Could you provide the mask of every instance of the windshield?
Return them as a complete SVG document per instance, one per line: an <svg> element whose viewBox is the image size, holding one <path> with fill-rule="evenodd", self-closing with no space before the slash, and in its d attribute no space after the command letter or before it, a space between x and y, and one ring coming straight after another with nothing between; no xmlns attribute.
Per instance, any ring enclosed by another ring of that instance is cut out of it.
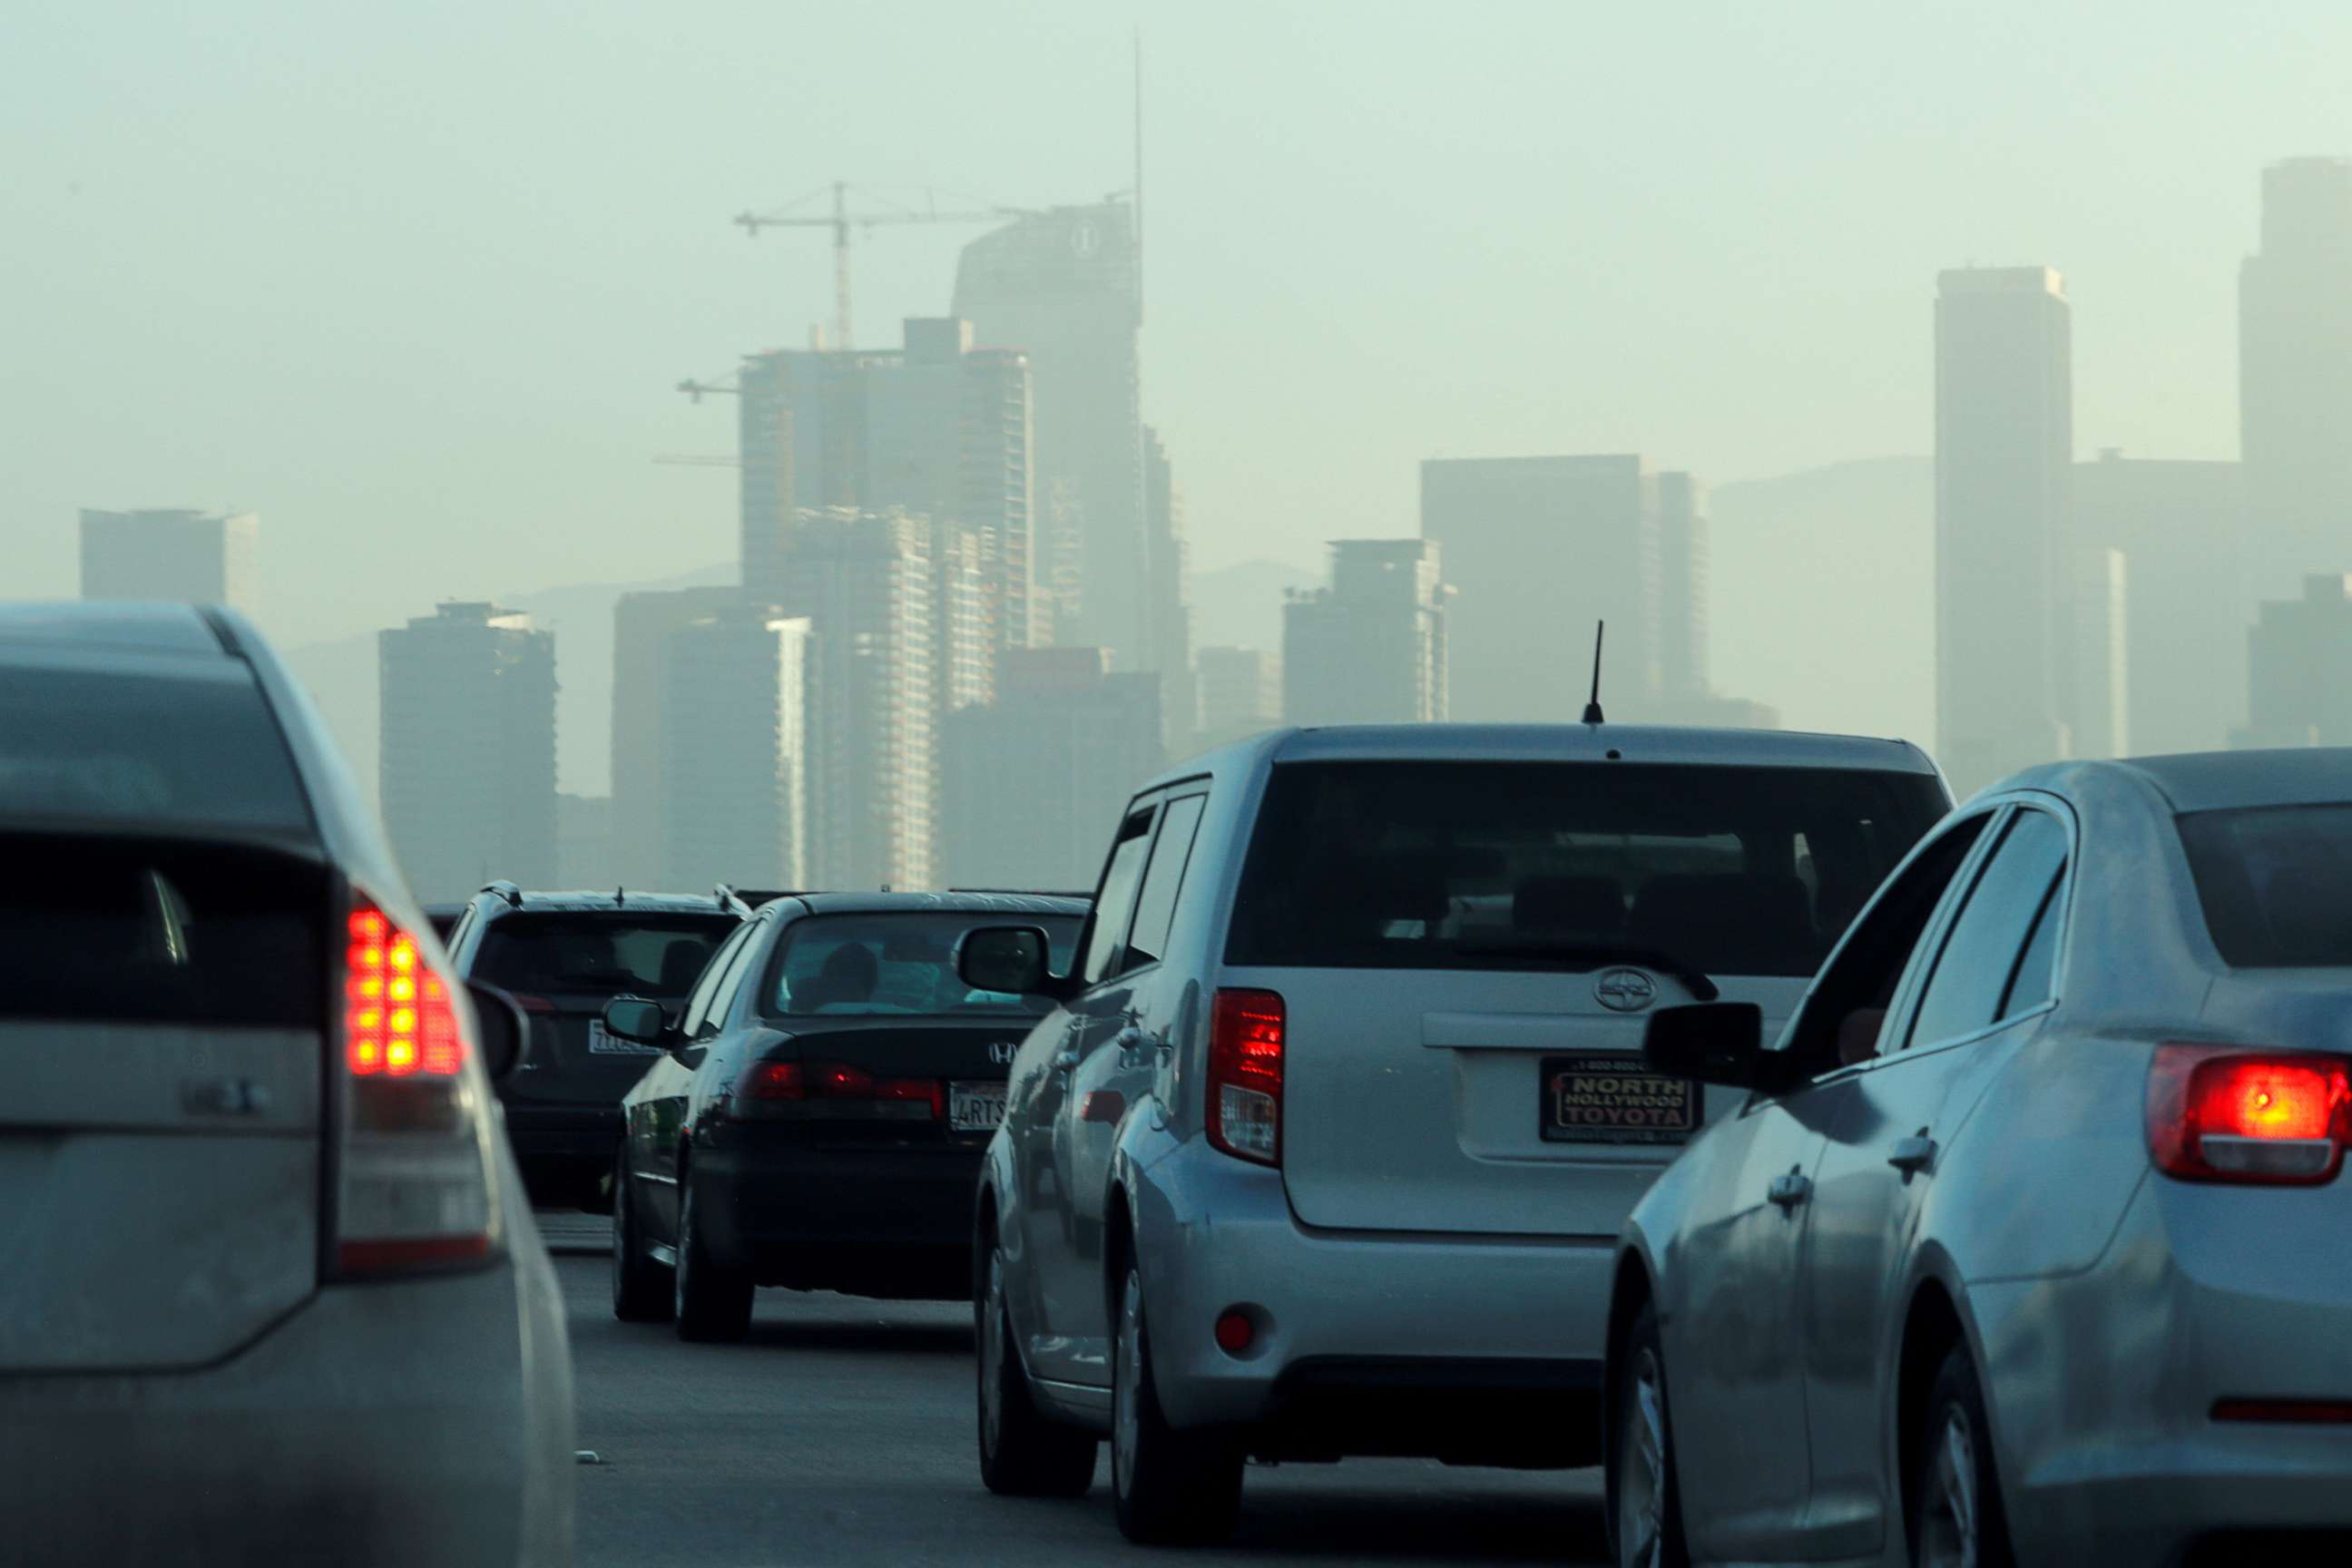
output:
<svg viewBox="0 0 2352 1568"><path fill-rule="evenodd" d="M2207 927L2225 963L2239 968L2352 967L2352 804L2204 812L2178 819Z"/></svg>
<svg viewBox="0 0 2352 1568"><path fill-rule="evenodd" d="M1250 965L1377 968L1599 967L1611 962L1671 961L1708 974L1810 975L1885 875L1945 809L1938 785L1927 775L1828 769L1632 764L1628 763L1293 763L1277 769L1263 806L1236 903L1226 962Z"/></svg>
<svg viewBox="0 0 2352 1568"><path fill-rule="evenodd" d="M770 1011L786 1016L1042 1014L1050 1008L1045 1001L969 988L954 972L954 952L962 934L976 927L1031 922L1047 931L1052 971L1066 973L1080 921L1076 916L1008 917L1003 913L911 912L820 915L796 921L785 937Z"/></svg>
<svg viewBox="0 0 2352 1568"><path fill-rule="evenodd" d="M608 996L626 993L656 999L681 998L690 991L712 952L738 922L730 914L518 913L495 920L488 927L469 968L469 976L517 994Z"/></svg>

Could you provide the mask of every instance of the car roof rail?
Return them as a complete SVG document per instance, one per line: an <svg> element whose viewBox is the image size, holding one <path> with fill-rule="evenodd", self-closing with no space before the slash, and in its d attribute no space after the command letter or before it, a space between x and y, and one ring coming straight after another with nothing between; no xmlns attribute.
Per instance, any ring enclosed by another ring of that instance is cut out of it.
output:
<svg viewBox="0 0 2352 1568"><path fill-rule="evenodd" d="M496 879L483 885L479 891L499 896L512 908L519 910L523 907L523 894L519 886L510 880Z"/></svg>
<svg viewBox="0 0 2352 1568"><path fill-rule="evenodd" d="M1051 898L1081 900L1091 900L1093 895L1090 891L1079 892L1045 889L968 887L951 887L946 890L953 894Z"/></svg>

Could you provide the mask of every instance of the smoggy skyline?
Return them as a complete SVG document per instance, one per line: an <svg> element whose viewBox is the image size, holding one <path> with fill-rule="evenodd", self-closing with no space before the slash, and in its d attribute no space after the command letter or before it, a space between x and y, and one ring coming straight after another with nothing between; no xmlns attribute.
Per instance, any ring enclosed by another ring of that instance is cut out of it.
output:
<svg viewBox="0 0 2352 1568"><path fill-rule="evenodd" d="M1177 465L1196 571L1267 556L1311 565L1328 538L1416 532L1418 463L1429 457L1628 452L1723 483L1932 447L1934 276L1966 262L2058 266L2074 305L2075 449L2188 458L2235 456L2237 268L2256 243L2259 170L2281 157L2352 149L2341 83L2352 17L2314 3L2242 18L2188 6L1982 7L1927 26L1873 6L1658 5L1636 15L1516 5L1462 20L1335 5L1047 6L982 11L889 4L798 15L745 3L653 7L428 6L362 22L294 5L234 6L238 24L112 5L18 19L0 76L0 323L16 375L0 394L14 460L0 466L0 525L12 597L73 594L75 509L188 505L257 511L264 625L298 644L394 626L440 598L670 575L732 554L735 472L655 464L656 454L732 452L732 406L690 405L672 384L730 370L743 352L800 344L832 309L830 254L819 230L744 237L726 221L845 176L946 206L1092 200L1130 184L1129 47L1139 23L1146 42L1147 234L1142 405ZM894 343L900 317L945 311L967 226L861 235L854 272L861 346Z"/></svg>

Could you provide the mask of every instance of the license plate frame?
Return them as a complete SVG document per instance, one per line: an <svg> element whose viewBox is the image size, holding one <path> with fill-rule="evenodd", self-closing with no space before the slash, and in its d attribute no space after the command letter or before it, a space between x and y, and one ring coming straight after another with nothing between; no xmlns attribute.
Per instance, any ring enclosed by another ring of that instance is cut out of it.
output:
<svg viewBox="0 0 2352 1568"><path fill-rule="evenodd" d="M1702 1086L1693 1079L1650 1072L1638 1058L1622 1054L1547 1055L1541 1061L1538 1087L1538 1134L1546 1142L1644 1146L1677 1146L1687 1142L1704 1124L1705 1104Z"/></svg>
<svg viewBox="0 0 2352 1568"><path fill-rule="evenodd" d="M993 1132L1001 1125L1005 1110L1008 1085L998 1081L950 1080L949 1087L949 1128L951 1132ZM993 1106L992 1112L976 1112L971 1108Z"/></svg>
<svg viewBox="0 0 2352 1568"><path fill-rule="evenodd" d="M658 1047L620 1038L610 1034L600 1016L589 1020L587 1033L587 1052L593 1056L642 1057L660 1054Z"/></svg>

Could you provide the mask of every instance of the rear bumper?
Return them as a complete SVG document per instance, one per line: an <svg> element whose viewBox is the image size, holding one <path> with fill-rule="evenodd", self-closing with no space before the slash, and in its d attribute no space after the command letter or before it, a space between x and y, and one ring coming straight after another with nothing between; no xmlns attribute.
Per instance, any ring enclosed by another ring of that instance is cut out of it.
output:
<svg viewBox="0 0 2352 1568"><path fill-rule="evenodd" d="M1969 1292L1991 1395L1993 1425L2021 1561L2083 1555L2168 1565L2189 1561L2300 1560L2252 1548L2260 1531L2332 1531L2337 1562L2352 1541L2352 1426L2215 1421L2218 1400L2352 1399L2352 1259L2325 1239L2352 1204L2352 1184L2306 1191L2196 1186L2149 1176L2103 1256L2088 1271L2061 1278L1972 1286Z"/></svg>
<svg viewBox="0 0 2352 1568"><path fill-rule="evenodd" d="M983 1151L973 1147L809 1146L783 1130L740 1130L729 1146L697 1152L690 1171L698 1217L716 1259L748 1271L760 1284L910 1299L958 1300L971 1294L972 1207Z"/></svg>
<svg viewBox="0 0 2352 1568"><path fill-rule="evenodd" d="M1137 1238L1147 1295L1155 1383L1171 1421L1179 1426L1235 1426L1254 1430L1253 1449L1271 1457L1327 1458L1377 1454L1416 1455L1478 1464L1565 1466L1596 1463L1600 1455L1601 1363L1615 1238L1541 1238L1320 1231L1303 1226L1291 1214L1278 1173L1246 1165L1194 1141L1180 1146L1139 1176ZM1214 1343L1215 1319L1238 1305L1258 1326L1256 1341L1237 1357Z"/></svg>
<svg viewBox="0 0 2352 1568"><path fill-rule="evenodd" d="M519 1261L427 1281L324 1289L265 1338L228 1362L199 1372L165 1375L0 1378L0 1476L6 1477L10 1563L229 1564L331 1562L344 1564L564 1565L572 1560L572 1438L569 1362L551 1276L538 1290L519 1289Z"/></svg>

